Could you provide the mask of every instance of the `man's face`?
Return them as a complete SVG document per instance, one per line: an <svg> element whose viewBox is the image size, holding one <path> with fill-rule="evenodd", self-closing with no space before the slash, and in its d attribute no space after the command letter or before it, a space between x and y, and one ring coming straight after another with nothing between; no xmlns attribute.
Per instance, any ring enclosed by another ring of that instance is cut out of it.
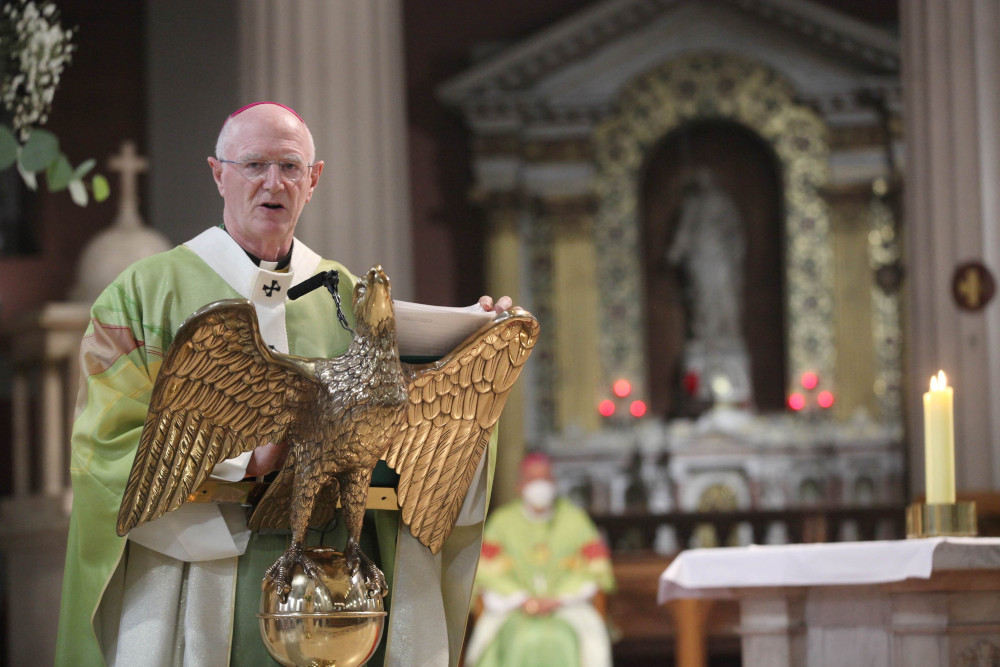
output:
<svg viewBox="0 0 1000 667"><path fill-rule="evenodd" d="M548 511L553 505L556 493L556 487L550 463L543 460L533 460L522 465L519 483L519 492L523 501L535 511Z"/></svg>
<svg viewBox="0 0 1000 667"><path fill-rule="evenodd" d="M224 201L224 222L229 233L240 245L258 257L270 261L276 260L288 252L298 219L305 205L310 199L324 164L319 161L296 182L283 179L277 165L270 166L262 179L247 179L239 165L223 163L214 158L208 158L215 181ZM288 161L307 165L313 156L309 154L308 132L303 123L287 110L275 105L263 104L246 110L228 121L233 124L221 158L236 161Z"/></svg>

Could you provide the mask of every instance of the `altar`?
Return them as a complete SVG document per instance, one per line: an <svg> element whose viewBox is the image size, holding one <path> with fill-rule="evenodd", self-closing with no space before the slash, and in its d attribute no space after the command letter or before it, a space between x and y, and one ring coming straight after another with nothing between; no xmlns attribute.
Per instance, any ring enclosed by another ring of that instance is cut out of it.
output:
<svg viewBox="0 0 1000 667"><path fill-rule="evenodd" d="M739 601L742 657L744 665L831 667L851 665L917 667L992 665L1000 663L1000 538L942 538L688 550L681 553L660 577L658 602L732 597Z"/></svg>

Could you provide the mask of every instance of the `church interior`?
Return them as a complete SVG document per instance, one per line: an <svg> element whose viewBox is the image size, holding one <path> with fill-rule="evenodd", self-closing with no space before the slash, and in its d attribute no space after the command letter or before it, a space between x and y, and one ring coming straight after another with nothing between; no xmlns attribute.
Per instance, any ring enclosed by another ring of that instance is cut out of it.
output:
<svg viewBox="0 0 1000 667"><path fill-rule="evenodd" d="M656 599L660 576L683 551L708 548L907 540L907 507L930 498L924 401L929 379L943 369L954 392L954 488L959 502L976 501L979 537L1000 536L1000 301L995 296L1000 260L1000 82L1000 5L973 0L507 0L498 2L375 0L311 3L304 0L56 0L64 26L73 26L76 49L60 81L47 125L73 164L92 157L112 186L109 200L79 207L66 192L28 191L13 168L0 172L0 641L8 664L51 663L70 503L67 439L79 382L77 354L93 297L130 262L182 242L220 221L221 203L205 162L227 113L254 99L286 101L308 120L326 170L298 228L307 244L359 274L380 263L392 277L395 298L446 306L473 304L481 294L509 295L541 322L541 338L501 417L491 507L515 498L518 463L527 451L551 456L559 492L587 511L611 549L617 587L605 608L616 666L808 664L762 660L749 597ZM956 594L936 587L937 604L975 609L938 632L948 664L1000 664L1000 550ZM829 651L843 662L817 660L820 632L802 620L797 651L813 664L869 664L828 628ZM886 652L901 656L907 633L890 622Z"/></svg>

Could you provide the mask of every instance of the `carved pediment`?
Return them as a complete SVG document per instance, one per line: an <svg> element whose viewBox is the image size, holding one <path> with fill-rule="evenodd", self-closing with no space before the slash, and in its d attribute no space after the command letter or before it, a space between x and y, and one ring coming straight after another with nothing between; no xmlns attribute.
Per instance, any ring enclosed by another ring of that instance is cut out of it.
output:
<svg viewBox="0 0 1000 667"><path fill-rule="evenodd" d="M462 107L471 121L492 122L502 119L532 122L554 120L584 122L604 117L622 86L660 63L697 51L729 52L765 64L786 77L804 99L820 107L830 105L839 109L856 104L856 92L867 89L895 89L899 66L899 41L890 33L804 0L609 0L599 3L494 55L442 85L437 92L444 102Z"/></svg>

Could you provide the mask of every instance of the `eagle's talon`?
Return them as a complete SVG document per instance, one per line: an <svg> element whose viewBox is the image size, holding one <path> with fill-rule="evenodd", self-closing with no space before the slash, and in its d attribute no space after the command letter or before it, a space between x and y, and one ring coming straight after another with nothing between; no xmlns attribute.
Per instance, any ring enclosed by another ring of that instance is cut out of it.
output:
<svg viewBox="0 0 1000 667"><path fill-rule="evenodd" d="M369 599L373 599L377 596L385 597L387 595L388 589L383 577L381 571L376 568L372 577L372 581L367 587L366 594Z"/></svg>
<svg viewBox="0 0 1000 667"><path fill-rule="evenodd" d="M344 551L345 560L348 572L352 575L360 571L366 583L366 594L370 600L377 595L386 596L388 589L384 575L380 569L363 553L357 543L349 539Z"/></svg>
<svg viewBox="0 0 1000 667"><path fill-rule="evenodd" d="M305 574L315 581L319 581L320 570L316 564L303 553L301 544L293 543L274 563L265 570L265 579L273 582L277 594L282 602L286 602L289 594L292 590L291 581L295 565L299 565Z"/></svg>

